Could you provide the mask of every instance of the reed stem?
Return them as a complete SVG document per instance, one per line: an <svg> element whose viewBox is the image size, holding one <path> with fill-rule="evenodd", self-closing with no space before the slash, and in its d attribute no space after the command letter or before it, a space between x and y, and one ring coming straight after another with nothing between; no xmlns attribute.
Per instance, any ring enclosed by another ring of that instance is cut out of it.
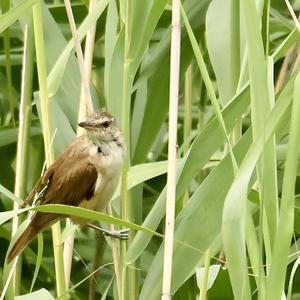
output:
<svg viewBox="0 0 300 300"><path fill-rule="evenodd" d="M38 1L33 7L33 13L34 31L36 54L38 77L39 86L40 90L39 94L40 98L41 119L44 141L44 145L46 156L46 163L48 167L54 162L54 153L51 144L51 136L52 132L51 127L51 109L48 96L47 80L47 76L44 41L43 25L42 6L41 1ZM56 279L57 296L66 299L66 288L64 271L63 248L62 240L61 239L60 222L56 222L52 227L52 232L54 255Z"/></svg>
<svg viewBox="0 0 300 300"><path fill-rule="evenodd" d="M166 207L165 235L164 252L163 280L162 295L162 299L165 300L171 299L172 262L173 258L173 245L175 213L176 189L176 168L177 146L177 128L178 106L179 80L180 58L180 0L172 0L172 22L171 45L170 79L169 106L169 133L168 156L167 194Z"/></svg>

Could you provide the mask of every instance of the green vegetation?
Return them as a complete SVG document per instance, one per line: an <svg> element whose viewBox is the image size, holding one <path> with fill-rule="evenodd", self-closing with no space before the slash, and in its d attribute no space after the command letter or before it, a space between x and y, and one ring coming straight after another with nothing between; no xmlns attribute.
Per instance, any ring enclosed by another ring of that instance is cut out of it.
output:
<svg viewBox="0 0 300 300"><path fill-rule="evenodd" d="M172 13L171 0L124 0L70 1L87 69L80 68L81 55L75 47L64 0L0 0L0 240L0 298L13 299L17 295L26 295L15 299L160 299L164 266L163 251L167 172L171 25ZM177 133L178 147L175 225L171 293L174 299L284 299L299 299L299 279L300 191L299 170L300 118L299 25L284 1L222 0L184 0L181 9L181 26L179 104ZM26 248L15 267L15 273L5 262L6 251L26 224L26 212L18 206L30 191L42 172L77 134L77 122L86 115L84 98L88 109L106 109L116 117L127 141L128 154L120 184L113 198L111 208L113 216L78 208L59 205L45 205L32 209L86 217L105 227L131 227L131 238L126 242L107 239L87 227L78 228L63 221L46 230ZM68 259L63 258L62 241L68 240L75 233L74 251L66 254L72 262L71 276L64 278ZM291 7L298 13L300 1L290 1ZM88 100L91 93L93 106ZM90 77L90 94L87 88Z"/></svg>

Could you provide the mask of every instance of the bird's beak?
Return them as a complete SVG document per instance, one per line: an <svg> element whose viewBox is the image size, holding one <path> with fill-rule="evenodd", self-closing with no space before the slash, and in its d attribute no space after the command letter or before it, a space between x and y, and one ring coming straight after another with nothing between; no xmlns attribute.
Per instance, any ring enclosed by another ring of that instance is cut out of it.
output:
<svg viewBox="0 0 300 300"><path fill-rule="evenodd" d="M96 127L96 126L95 122L89 120L81 122L77 125L86 129L92 128L90 129L92 129Z"/></svg>

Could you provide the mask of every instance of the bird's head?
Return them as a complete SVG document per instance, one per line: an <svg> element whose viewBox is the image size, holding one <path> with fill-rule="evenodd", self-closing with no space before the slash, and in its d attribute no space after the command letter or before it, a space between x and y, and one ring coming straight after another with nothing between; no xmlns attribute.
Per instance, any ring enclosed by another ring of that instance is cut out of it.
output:
<svg viewBox="0 0 300 300"><path fill-rule="evenodd" d="M113 141L117 141L123 139L121 131L117 125L114 117L106 112L94 112L88 117L86 121L81 122L77 125L86 129L88 137L96 144L101 143L107 143Z"/></svg>

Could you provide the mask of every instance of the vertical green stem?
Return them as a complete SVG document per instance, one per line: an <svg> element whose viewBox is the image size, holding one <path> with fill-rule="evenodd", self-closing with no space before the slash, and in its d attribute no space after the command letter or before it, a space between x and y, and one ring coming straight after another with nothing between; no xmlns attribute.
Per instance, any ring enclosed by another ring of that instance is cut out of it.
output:
<svg viewBox="0 0 300 300"><path fill-rule="evenodd" d="M184 143L189 139L192 129L192 64L190 64L186 71L185 76L185 80L184 99ZM186 148L184 152L185 154L188 148L189 148L189 144L186 144Z"/></svg>
<svg viewBox="0 0 300 300"><path fill-rule="evenodd" d="M192 64L190 64L185 73L184 92L184 140L183 144L185 145L183 151L185 155L188 150L190 145L189 141L192 129ZM187 189L184 195L177 201L176 208L176 213L180 211L183 208L189 197L189 193Z"/></svg>
<svg viewBox="0 0 300 300"><path fill-rule="evenodd" d="M268 10L269 2L265 0L264 17L261 21L261 14L255 2L248 0L241 2L245 23L245 30L247 42L251 98L251 120L254 140L258 135L259 131L265 128L266 117L272 109L274 102L272 95L273 93L273 74L268 73L273 69L268 64L266 55L267 51L268 36ZM277 177L276 162L275 137L272 137L269 141L264 144L264 148L257 166L258 184L260 196L260 223L258 235L259 243L259 254L260 264L264 264L264 256L266 256L267 265L274 263L269 256L269 251L263 251L273 247L274 239L277 228ZM258 298L263 300L266 281L265 278L265 272L263 268L259 268L259 275ZM262 23L263 30L263 38L260 24Z"/></svg>
<svg viewBox="0 0 300 300"><path fill-rule="evenodd" d="M231 96L235 95L239 79L240 71L240 5L239 0L231 0L230 8L230 23L231 33L230 38L231 50L230 54L231 62L231 75Z"/></svg>
<svg viewBox="0 0 300 300"><path fill-rule="evenodd" d="M116 284L118 299L122 298L121 297L122 291L121 285L122 281L122 273L120 269L121 266L119 254L118 250L117 243L116 241L112 239L111 243L112 257L113 257L115 276ZM112 216L113 214L111 204L110 202L107 207L107 211L108 215ZM112 224L110 224L110 230L114 230L114 225Z"/></svg>
<svg viewBox="0 0 300 300"><path fill-rule="evenodd" d="M269 50L269 22L270 4L270 0L265 0L267 1L264 1L263 11L262 26L262 35L264 46L266 58L268 56Z"/></svg>
<svg viewBox="0 0 300 300"><path fill-rule="evenodd" d="M122 174L121 189L121 198L120 202L121 208L121 217L122 219L126 219L127 214L127 210L126 208L128 200L127 185L127 177L128 167L129 161L128 163L128 158L126 158L123 168ZM121 300L127 299L125 298L126 292L125 285L127 277L126 276L126 251L127 253L126 241L121 240L120 243L120 261L121 269L120 267L121 276L121 280L122 280L120 285L121 289L119 296Z"/></svg>
<svg viewBox="0 0 300 300"><path fill-rule="evenodd" d="M25 28L24 37L24 44L23 67L22 76L21 97L19 113L19 128L17 149L16 166L15 188L14 192L17 197L24 199L26 195L26 188L28 168L28 164L30 133L31 104L32 96L33 66L34 45L33 40L33 32L32 21L31 18ZM14 294L18 295L20 291L20 286L22 267L22 257L20 254L17 266L14 276ZM17 216L13 220L12 235L16 234L19 222L19 217ZM14 210L20 208L16 202L14 204Z"/></svg>
<svg viewBox="0 0 300 300"><path fill-rule="evenodd" d="M206 300L207 291L208 283L209 274L210 262L210 257L211 259L210 253L210 249L208 249L205 254L205 255L204 274L200 289L200 295L199 300Z"/></svg>
<svg viewBox="0 0 300 300"><path fill-rule="evenodd" d="M54 153L50 146L51 144L51 133L50 110L46 78L47 78L46 64L44 42L44 38L42 16L42 10L41 3L39 0L33 7L34 33L35 38L36 56L38 75L38 77L40 92L39 91L40 99L43 133L45 150L47 154L46 159L47 166L51 165L54 160Z"/></svg>
<svg viewBox="0 0 300 300"><path fill-rule="evenodd" d="M162 290L162 300L171 300L172 269L173 261L175 217L176 187L176 169L177 147L177 133L178 111L179 84L180 70L180 59L181 39L180 16L180 0L172 0L172 24L171 39L170 62L170 73L169 96L169 119L168 130L169 134L168 141L168 155L167 178L167 192L166 205L165 228L165 233L163 255L163 267Z"/></svg>
<svg viewBox="0 0 300 300"><path fill-rule="evenodd" d="M252 214L249 208L248 208L247 212L246 221L246 241L250 264L251 262L251 272L253 275L256 283L260 290L258 292L258 299L266 299L264 298L265 292L265 286L262 281L262 276L264 273L264 267L262 263L261 264L260 246L258 241L257 240L257 234L255 225L253 221Z"/></svg>
<svg viewBox="0 0 300 300"><path fill-rule="evenodd" d="M42 8L40 0L33 7L34 33L35 38L36 54L38 77L40 91L41 117L44 141L44 145L46 154L46 161L48 167L54 162L54 153L51 147L51 120L50 118L51 114L48 95L47 82L47 77L45 53L44 42ZM60 223L58 222L52 226L52 231L54 254L56 278L57 290L58 298L66 293L66 289L64 272L63 249L63 244L61 238Z"/></svg>
<svg viewBox="0 0 300 300"><path fill-rule="evenodd" d="M5 60L6 75L7 81L8 98L9 102L9 106L12 122L13 120L13 124L15 127L14 107L13 99L12 86L12 74L11 70L10 51L10 29L8 28L2 33L3 37L4 49L6 59ZM8 0L2 0L1 2L0 0L2 12L4 13L8 11L10 6L10 1Z"/></svg>
<svg viewBox="0 0 300 300"><path fill-rule="evenodd" d="M231 99L235 95L237 90L239 81L240 73L240 63L241 65L240 51L240 0L231 0L230 7L230 27L231 31L230 38L231 50L230 54L231 62L231 68L230 72L231 80ZM237 123L233 131L232 138L232 143L233 145L237 143L241 136L242 122L240 119Z"/></svg>
<svg viewBox="0 0 300 300"><path fill-rule="evenodd" d="M122 172L121 193L120 210L122 219L130 219L131 215L131 210L130 199L127 190L127 174L130 164L130 102L132 81L130 78L130 61L128 56L129 54L129 41L130 37L129 32L129 18L130 0L127 0L125 5L124 20L125 31L124 54L123 84L122 95L122 128L125 139L127 146L127 156L126 156ZM126 241L120 241L120 260L122 276L121 291L120 299L126 299L126 294L127 292L125 288L127 280L126 259Z"/></svg>

